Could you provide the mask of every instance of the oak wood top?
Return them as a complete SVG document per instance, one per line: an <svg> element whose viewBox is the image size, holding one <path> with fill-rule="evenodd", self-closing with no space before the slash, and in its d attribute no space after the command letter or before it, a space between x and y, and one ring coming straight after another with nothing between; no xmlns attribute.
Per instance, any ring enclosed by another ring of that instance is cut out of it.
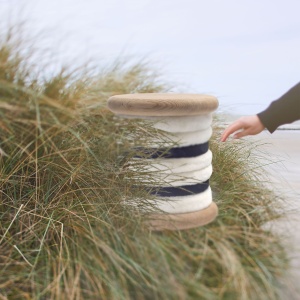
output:
<svg viewBox="0 0 300 300"><path fill-rule="evenodd" d="M218 108L218 101L216 97L204 94L184 94L162 93L141 93L139 94L130 94L116 95L109 98L108 103L108 108L116 114L143 116L175 116L198 115L210 113Z"/></svg>

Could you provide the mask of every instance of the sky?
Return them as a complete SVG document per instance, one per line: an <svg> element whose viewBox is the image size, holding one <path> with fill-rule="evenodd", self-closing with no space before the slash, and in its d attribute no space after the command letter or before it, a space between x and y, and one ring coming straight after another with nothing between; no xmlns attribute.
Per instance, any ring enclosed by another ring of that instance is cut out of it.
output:
<svg viewBox="0 0 300 300"><path fill-rule="evenodd" d="M40 35L36 42L38 47L50 49L63 59L79 65L90 59L101 64L112 61L120 57L144 58L153 63L153 68L161 69L164 79L175 85L174 92L205 93L216 96L220 103L219 111L237 114L255 114L266 108L270 102L278 98L300 80L300 0L254 0L250 1L230 0L92 0L0 0L0 20L8 20L11 24L21 19L26 21L26 27L31 31Z"/></svg>

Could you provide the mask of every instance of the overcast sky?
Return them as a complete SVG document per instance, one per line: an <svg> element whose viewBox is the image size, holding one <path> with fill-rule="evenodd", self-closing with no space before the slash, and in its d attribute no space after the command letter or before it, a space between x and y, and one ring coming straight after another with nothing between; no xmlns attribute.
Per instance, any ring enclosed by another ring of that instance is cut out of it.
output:
<svg viewBox="0 0 300 300"><path fill-rule="evenodd" d="M268 106L269 102L277 98L300 80L300 0L254 0L250 1L230 0L80 0L0 0L0 19L16 20L21 18L27 21L29 29L44 34L36 42L42 46L50 48L61 56L74 59L74 63L79 63L91 58L100 62L112 60L121 55L131 55L136 58L145 57L155 62L155 66L162 66L164 77L173 82L177 82L180 91L194 93L209 93L218 97L221 105L220 110L242 114L256 113Z"/></svg>

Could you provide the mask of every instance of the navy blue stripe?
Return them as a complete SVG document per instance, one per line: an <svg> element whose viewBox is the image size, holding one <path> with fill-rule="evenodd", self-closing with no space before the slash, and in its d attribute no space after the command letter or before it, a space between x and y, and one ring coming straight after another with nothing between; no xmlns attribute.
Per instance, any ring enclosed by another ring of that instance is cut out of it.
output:
<svg viewBox="0 0 300 300"><path fill-rule="evenodd" d="M146 156L154 159L157 158L184 158L195 157L204 154L208 151L209 147L209 143L207 141L206 143L189 146L172 148L171 149L165 148L152 148L148 149L144 148L136 148L137 151L141 151L145 156L139 155L134 156L137 158L143 158Z"/></svg>
<svg viewBox="0 0 300 300"><path fill-rule="evenodd" d="M181 196L185 196L204 192L209 186L209 180L207 180L207 181L193 185L189 185L177 187L170 187L150 188L146 188L150 190L152 195L167 197Z"/></svg>

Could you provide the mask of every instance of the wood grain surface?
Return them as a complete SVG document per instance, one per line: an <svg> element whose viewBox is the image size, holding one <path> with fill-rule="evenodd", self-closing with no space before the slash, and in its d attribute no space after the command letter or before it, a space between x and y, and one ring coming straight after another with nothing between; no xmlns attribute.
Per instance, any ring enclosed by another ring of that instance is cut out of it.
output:
<svg viewBox="0 0 300 300"><path fill-rule="evenodd" d="M148 220L145 221L147 226L149 226L150 230L156 231L169 230L181 230L194 228L205 225L213 221L217 217L218 213L218 207L213 201L208 208L198 211L189 213L177 214L156 214L150 215Z"/></svg>
<svg viewBox="0 0 300 300"><path fill-rule="evenodd" d="M183 94L161 93L145 93L143 94L132 94L116 95L109 98L108 103L108 108L116 114L144 116L179 116L198 115L210 113L217 109L218 105L218 101L216 97L210 95L200 94Z"/></svg>

